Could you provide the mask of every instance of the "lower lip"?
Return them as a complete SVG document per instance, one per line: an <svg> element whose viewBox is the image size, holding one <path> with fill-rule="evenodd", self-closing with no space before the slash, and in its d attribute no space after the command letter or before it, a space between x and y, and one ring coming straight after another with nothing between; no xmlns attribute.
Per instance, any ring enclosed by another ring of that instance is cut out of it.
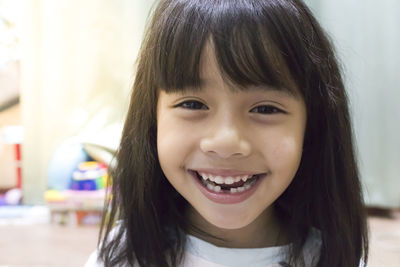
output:
<svg viewBox="0 0 400 267"><path fill-rule="evenodd" d="M192 176L195 181L196 185L203 194L204 195L210 200L217 203L222 204L234 204L239 203L244 201L254 194L260 184L264 178L265 178L266 174L263 174L258 177L256 183L249 188L248 190L241 192L234 193L226 192L217 192L210 190L201 183L197 176L193 171L189 171L190 175Z"/></svg>

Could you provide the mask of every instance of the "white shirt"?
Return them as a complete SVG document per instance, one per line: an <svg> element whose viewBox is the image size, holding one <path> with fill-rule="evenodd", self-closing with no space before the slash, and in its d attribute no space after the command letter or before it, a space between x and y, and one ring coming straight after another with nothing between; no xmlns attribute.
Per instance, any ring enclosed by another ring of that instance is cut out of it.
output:
<svg viewBox="0 0 400 267"><path fill-rule="evenodd" d="M249 249L243 248L229 248L219 247L190 235L188 235L188 239L185 251L185 257L181 267L240 267L244 266L259 267L272 267L285 266L278 264L287 262L287 253L289 246L283 246L260 248L253 248ZM307 267L308 266L315 266L319 259L319 255L321 244L321 240L319 231L315 229L311 229L303 248L303 256Z"/></svg>
<svg viewBox="0 0 400 267"><path fill-rule="evenodd" d="M289 247L288 245L284 246L248 249L244 248L232 248L218 247L212 244L191 235L187 235L184 257L180 267L240 267L244 266L259 267L275 267L286 266L278 264L286 261L286 253ZM303 256L307 267L317 266L316 265L319 259L319 256L321 244L320 232L312 228L303 247ZM90 255L89 259L85 265L85 267L100 267L104 266L102 262L97 260L97 250Z"/></svg>

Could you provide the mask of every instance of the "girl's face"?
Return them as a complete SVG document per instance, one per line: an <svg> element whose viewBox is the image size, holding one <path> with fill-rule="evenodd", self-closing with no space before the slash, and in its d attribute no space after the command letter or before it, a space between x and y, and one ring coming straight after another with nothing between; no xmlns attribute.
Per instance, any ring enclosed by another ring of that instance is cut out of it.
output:
<svg viewBox="0 0 400 267"><path fill-rule="evenodd" d="M217 227L227 229L239 229L252 223L265 211L271 210L273 203L285 190L294 178L301 159L304 133L306 124L306 107L301 97L292 95L288 92L266 87L251 87L244 91L232 90L232 86L223 79L217 65L213 48L208 44L202 56L200 77L202 83L201 90L189 90L182 93L170 93L160 90L157 108L157 144L159 161L164 174L173 186L206 221Z"/></svg>

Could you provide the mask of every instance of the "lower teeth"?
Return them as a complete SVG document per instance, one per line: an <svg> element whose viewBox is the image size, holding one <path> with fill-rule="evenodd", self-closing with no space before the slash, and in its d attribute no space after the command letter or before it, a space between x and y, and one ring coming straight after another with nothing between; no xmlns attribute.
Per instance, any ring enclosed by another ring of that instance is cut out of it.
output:
<svg viewBox="0 0 400 267"><path fill-rule="evenodd" d="M216 186L212 184L207 181L205 181L202 179L201 178L203 185L204 185L210 190L215 192L219 192L223 191L224 192L228 192L232 194L239 193L243 192L249 189L255 184L258 177L255 178L245 182L242 187L231 188L226 190L221 188L221 186L220 185L216 185Z"/></svg>

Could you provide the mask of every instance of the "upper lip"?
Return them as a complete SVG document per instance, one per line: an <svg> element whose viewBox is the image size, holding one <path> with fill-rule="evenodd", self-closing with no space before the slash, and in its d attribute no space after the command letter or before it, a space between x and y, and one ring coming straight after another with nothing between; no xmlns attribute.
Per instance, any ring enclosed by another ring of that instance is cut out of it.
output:
<svg viewBox="0 0 400 267"><path fill-rule="evenodd" d="M216 176L236 176L251 175L260 174L263 172L246 171L231 169L225 169L207 168L199 168L195 169L191 169L189 170L195 171L199 173L205 173L210 174Z"/></svg>

